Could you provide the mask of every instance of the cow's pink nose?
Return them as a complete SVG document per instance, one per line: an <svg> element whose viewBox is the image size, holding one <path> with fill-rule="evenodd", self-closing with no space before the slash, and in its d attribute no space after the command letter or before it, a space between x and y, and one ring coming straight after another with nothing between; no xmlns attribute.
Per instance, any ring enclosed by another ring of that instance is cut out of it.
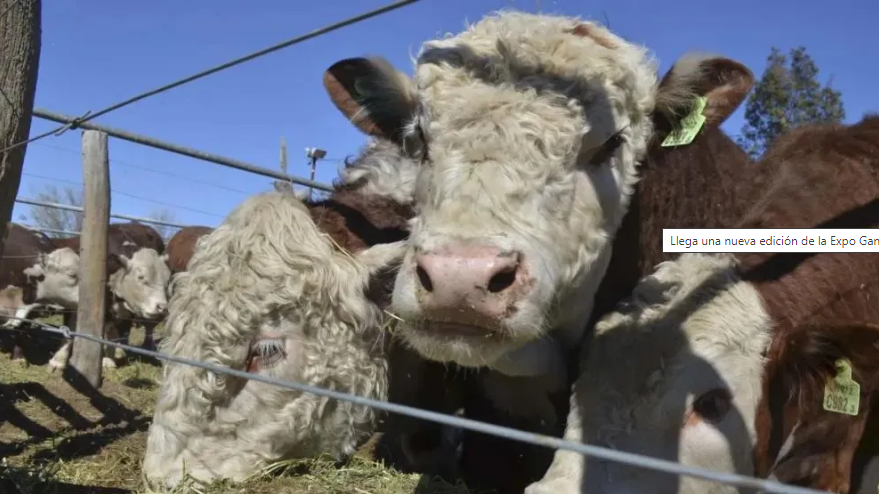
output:
<svg viewBox="0 0 879 494"><path fill-rule="evenodd" d="M416 254L415 267L419 285L419 298L425 318L436 321L454 323L467 326L477 326L496 331L504 318L509 315L514 304L527 295L528 274L522 262L522 254L515 252L503 251L499 248L479 245L459 245Z"/></svg>

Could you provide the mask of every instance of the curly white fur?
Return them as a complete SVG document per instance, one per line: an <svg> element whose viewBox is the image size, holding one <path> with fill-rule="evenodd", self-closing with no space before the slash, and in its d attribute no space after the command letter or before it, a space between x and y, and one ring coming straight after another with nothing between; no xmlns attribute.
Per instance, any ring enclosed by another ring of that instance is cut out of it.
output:
<svg viewBox="0 0 879 494"><path fill-rule="evenodd" d="M503 355L550 332L566 346L576 345L591 309L593 296L609 261L611 240L622 219L637 178L636 165L646 151L653 129L651 117L656 100L657 66L645 48L625 41L597 24L575 18L517 12L504 12L486 17L459 34L424 43L417 62L414 80L419 96L417 119L409 128L422 131L431 165L422 167L417 178L416 201L420 213L413 225L411 248L396 281L393 302L395 312L411 323L400 329L412 345L427 357L469 366L491 365ZM451 242L487 243L507 252L520 252L532 286L501 323L504 338L437 338L434 334L418 330L422 317L413 253L438 249ZM618 131L623 143L600 163L588 163L599 147ZM588 35L571 33L582 28Z"/></svg>
<svg viewBox="0 0 879 494"><path fill-rule="evenodd" d="M166 325L169 335L160 348L167 353L242 370L251 342L257 337L281 338L287 354L261 371L278 377L377 399L386 399L387 387L383 313L365 297L364 291L372 271L401 253L401 244L384 244L354 255L338 250L332 240L316 228L306 207L291 193L269 192L245 200L216 230L199 241L187 271L176 276ZM143 463L145 476L157 485L172 486L186 473L203 480L226 478L239 480L274 460L325 453L338 457L351 454L359 440L373 428L376 413L369 408L226 376L187 366L167 364Z"/></svg>

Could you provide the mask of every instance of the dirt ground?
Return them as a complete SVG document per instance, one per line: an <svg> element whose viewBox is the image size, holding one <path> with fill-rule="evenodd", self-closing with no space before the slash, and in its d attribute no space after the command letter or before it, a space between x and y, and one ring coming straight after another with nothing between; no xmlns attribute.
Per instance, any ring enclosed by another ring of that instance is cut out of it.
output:
<svg viewBox="0 0 879 494"><path fill-rule="evenodd" d="M7 494L103 494L129 493L146 494L142 487L140 464L145 446L146 434L152 415L160 367L154 363L132 361L117 369L104 370L104 384L97 393L83 382L50 373L45 365L23 365L11 362L7 355L0 355L0 492ZM343 467L321 460L290 462L273 466L244 483L235 485L220 483L207 486L185 481L176 492L204 494L236 493L263 494L297 493L331 494L466 494L467 490L459 486L452 486L440 480L396 472L366 458L356 457ZM138 343L140 335L134 334L131 340Z"/></svg>

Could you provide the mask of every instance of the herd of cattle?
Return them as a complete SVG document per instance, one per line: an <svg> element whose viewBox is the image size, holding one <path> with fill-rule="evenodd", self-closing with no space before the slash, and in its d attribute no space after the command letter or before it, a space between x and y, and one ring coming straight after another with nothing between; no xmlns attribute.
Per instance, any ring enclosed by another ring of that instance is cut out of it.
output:
<svg viewBox="0 0 879 494"><path fill-rule="evenodd" d="M107 272L107 307L104 333L113 340L127 340L134 322L145 327L144 348L154 348L153 331L167 313L169 283L171 275L185 268L198 238L212 230L207 227L194 226L182 228L169 240L167 248L159 233L148 225L133 222L112 224L108 227ZM26 331L29 319L61 312L66 326L75 328L79 294L79 237L51 238L40 231L12 223L8 227L4 253L0 262L0 320L5 328L17 330L4 343L4 349L10 351L13 361L24 361L26 347L35 340L33 332ZM48 362L51 370L66 368L73 342L63 342ZM124 358L124 351L118 350L114 358L104 357L104 367L115 367L118 359ZM45 345L40 345L37 351L45 349Z"/></svg>
<svg viewBox="0 0 879 494"><path fill-rule="evenodd" d="M596 24L574 18L511 11L487 16L461 33L424 43L410 78L380 58L349 58L331 65L323 83L335 106L372 141L341 173L329 198L312 202L278 190L244 200L218 228L181 233L181 255L171 239L166 254L143 225L114 225L108 262L111 330L133 317L153 321L167 310L166 336L158 345L166 353L391 402L401 403L702 467L837 492L873 492L879 482L879 420L872 412L879 395L879 254L665 254L661 247L662 228L869 228L879 226L879 116L867 116L853 125L809 125L782 135L759 160L752 160L719 127L742 103L755 82L752 71L734 60L710 54L684 55L662 78L648 51ZM460 477L473 489L522 494L738 492L736 488L394 416L383 416L370 407L280 388L183 365L166 363L142 466L152 488L172 488L184 477L241 480L272 461L328 454L343 460L371 439L375 455L403 469ZM24 229L13 229L6 251L37 255L37 262L3 259L19 316L37 302L76 308L76 240L63 245ZM826 404L828 392L839 402L841 368L859 387L843 396L847 411Z"/></svg>

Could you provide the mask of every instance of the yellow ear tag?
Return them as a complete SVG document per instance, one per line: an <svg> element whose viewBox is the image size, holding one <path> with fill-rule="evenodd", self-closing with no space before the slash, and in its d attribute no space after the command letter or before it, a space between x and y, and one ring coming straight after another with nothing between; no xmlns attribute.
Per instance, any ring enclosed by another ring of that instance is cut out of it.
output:
<svg viewBox="0 0 879 494"><path fill-rule="evenodd" d="M834 379L828 382L825 386L825 391L823 403L823 408L828 411L846 414L854 416L858 414L860 395L860 385L852 380L852 374L851 363L846 359L841 359L836 362L837 374Z"/></svg>
<svg viewBox="0 0 879 494"><path fill-rule="evenodd" d="M676 131L669 134L661 144L662 147L669 147L685 145L691 143L701 129L705 122L706 118L702 113L707 105L707 98L702 96L698 96L690 113L681 120L681 128Z"/></svg>

